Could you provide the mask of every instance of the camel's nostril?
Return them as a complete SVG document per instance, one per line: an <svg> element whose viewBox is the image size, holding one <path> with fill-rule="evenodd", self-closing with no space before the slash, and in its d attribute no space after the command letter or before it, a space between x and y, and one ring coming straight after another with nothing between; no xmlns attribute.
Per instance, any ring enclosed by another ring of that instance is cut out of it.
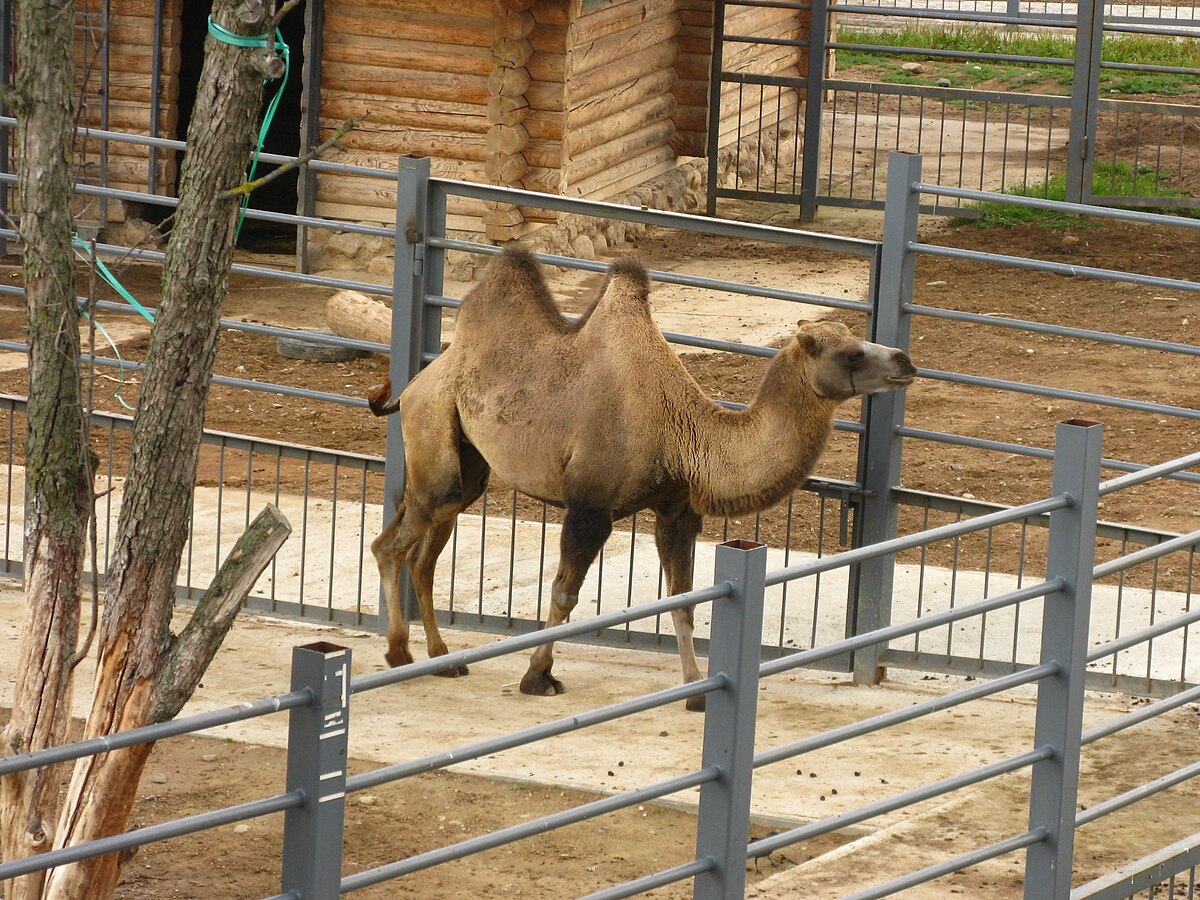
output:
<svg viewBox="0 0 1200 900"><path fill-rule="evenodd" d="M917 370L915 366L913 365L909 356L902 351L896 351L895 360L896 364L906 369L911 374L915 374Z"/></svg>

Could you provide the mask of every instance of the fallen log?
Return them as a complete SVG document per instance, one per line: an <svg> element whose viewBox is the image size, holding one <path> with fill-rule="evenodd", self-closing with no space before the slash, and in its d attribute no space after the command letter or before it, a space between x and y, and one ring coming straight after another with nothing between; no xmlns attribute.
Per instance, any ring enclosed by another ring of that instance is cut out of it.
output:
<svg viewBox="0 0 1200 900"><path fill-rule="evenodd" d="M343 290L332 295L326 303L325 316L328 327L336 334L346 338L390 344L392 310L386 304L363 293L351 290Z"/></svg>

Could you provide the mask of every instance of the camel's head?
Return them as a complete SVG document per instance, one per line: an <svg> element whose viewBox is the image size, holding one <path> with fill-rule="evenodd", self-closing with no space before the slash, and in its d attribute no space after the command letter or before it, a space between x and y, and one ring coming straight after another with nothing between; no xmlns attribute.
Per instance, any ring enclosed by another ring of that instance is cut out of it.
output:
<svg viewBox="0 0 1200 900"><path fill-rule="evenodd" d="M812 322L801 319L795 340L809 384L824 398L840 401L856 396L903 389L915 379L917 371L906 353L894 348L857 339L840 321Z"/></svg>

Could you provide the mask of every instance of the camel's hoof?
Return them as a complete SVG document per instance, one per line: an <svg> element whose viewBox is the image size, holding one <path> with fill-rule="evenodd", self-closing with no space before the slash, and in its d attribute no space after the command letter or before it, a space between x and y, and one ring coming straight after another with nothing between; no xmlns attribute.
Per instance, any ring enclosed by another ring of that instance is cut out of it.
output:
<svg viewBox="0 0 1200 900"><path fill-rule="evenodd" d="M468 666L461 664L433 673L439 677L454 678L468 675L469 671Z"/></svg>
<svg viewBox="0 0 1200 900"><path fill-rule="evenodd" d="M687 711L694 712L704 712L706 709L706 695L701 695L688 698L685 702L685 707Z"/></svg>
<svg viewBox="0 0 1200 900"><path fill-rule="evenodd" d="M398 648L387 651L384 658L390 667L398 667L409 664L415 661L407 648Z"/></svg>
<svg viewBox="0 0 1200 900"><path fill-rule="evenodd" d="M553 696L565 693L565 687L562 682L554 678L548 670L543 672L528 671L521 681L520 688L521 693L537 696Z"/></svg>

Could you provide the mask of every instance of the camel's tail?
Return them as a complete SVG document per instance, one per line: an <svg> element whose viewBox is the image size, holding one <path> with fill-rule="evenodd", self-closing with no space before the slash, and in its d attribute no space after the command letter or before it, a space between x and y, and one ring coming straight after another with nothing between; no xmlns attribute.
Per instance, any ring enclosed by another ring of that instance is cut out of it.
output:
<svg viewBox="0 0 1200 900"><path fill-rule="evenodd" d="M399 396L392 398L392 390L390 377L384 383L376 386L369 391L367 398L369 408L375 416L380 417L393 414L399 410L400 404Z"/></svg>

